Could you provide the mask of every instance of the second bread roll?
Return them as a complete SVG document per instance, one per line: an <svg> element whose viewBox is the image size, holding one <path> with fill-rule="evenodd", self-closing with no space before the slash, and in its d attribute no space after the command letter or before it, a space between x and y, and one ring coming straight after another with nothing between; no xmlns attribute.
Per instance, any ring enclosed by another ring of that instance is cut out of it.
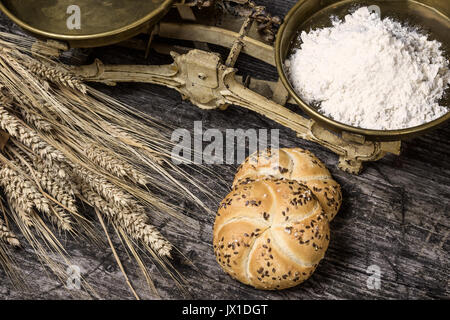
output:
<svg viewBox="0 0 450 320"><path fill-rule="evenodd" d="M330 221L333 219L339 210L342 200L342 195L340 186L332 177L329 171L326 167L315 155L308 151L300 148L283 148L271 150L269 149L250 155L239 168L234 180L233 185L234 186L249 179L264 178L272 178L294 180L307 186L316 196Z"/></svg>

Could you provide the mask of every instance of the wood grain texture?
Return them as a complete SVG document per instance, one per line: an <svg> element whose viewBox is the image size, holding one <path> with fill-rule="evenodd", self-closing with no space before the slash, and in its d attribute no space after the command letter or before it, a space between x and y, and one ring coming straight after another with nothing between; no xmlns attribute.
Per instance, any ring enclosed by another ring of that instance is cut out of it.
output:
<svg viewBox="0 0 450 320"><path fill-rule="evenodd" d="M331 242L326 256L312 277L300 286L280 292L263 292L238 283L225 274L215 260L212 247L212 228L214 217L185 203L188 227L178 221L166 220L160 225L161 231L178 247L180 251L195 263L198 271L178 256L173 262L177 269L188 281L191 298L200 299L423 299L450 298L449 280L450 260L449 219L450 203L450 151L448 147L450 135L450 123L426 135L404 143L404 150L401 156L388 156L377 163L369 163L361 175L355 176L336 170L337 157L320 146L297 138L293 132L251 112L232 106L225 111L204 111L181 99L178 93L166 88L145 84L122 84L112 88L98 85L97 88L128 104L136 106L151 115L175 126L193 130L193 121L202 120L204 129L213 128L224 129L273 128L280 129L280 146L285 147L299 147L311 150L329 167L336 180L342 185L344 200L342 208L331 224ZM81 267L83 275L95 289L100 297L106 299L133 299L115 262L111 250L106 247L99 250L96 246L69 238L61 237L75 264ZM49 273L36 259L31 249L26 247L15 252L16 263L27 284L27 288L16 288L6 277L0 269L0 299L60 299L97 298L85 292L69 290ZM87 52L76 52L82 62L89 62L96 56L109 63L146 63L141 52L120 48L102 48ZM185 298L167 276L149 261L148 265L162 299ZM276 70L249 58L239 59L236 66L242 74L250 74L266 79L276 79ZM140 296L149 299L159 298L147 290L136 267L117 246L125 267ZM228 189L213 179L196 176L202 183L218 192L217 200L205 200L210 208L215 210L221 197L227 195ZM380 290L370 290L367 286L367 268L372 265L379 266L382 273ZM270 12L283 16L296 1L258 1L268 6ZM222 176L228 185L232 183L236 166L217 165L210 167ZM1 15L0 30L21 31ZM151 55L149 63L168 62L156 55ZM179 232L173 233L174 226L178 226Z"/></svg>

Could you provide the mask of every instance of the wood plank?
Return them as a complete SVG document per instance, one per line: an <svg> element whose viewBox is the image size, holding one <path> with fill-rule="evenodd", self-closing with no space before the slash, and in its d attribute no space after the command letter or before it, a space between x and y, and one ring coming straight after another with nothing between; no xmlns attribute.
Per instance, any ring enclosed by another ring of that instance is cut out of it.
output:
<svg viewBox="0 0 450 320"><path fill-rule="evenodd" d="M420 299L450 298L449 280L450 258L449 228L450 194L450 150L448 146L450 135L449 123L431 133L404 143L404 153L400 156L389 156L376 163L369 163L362 175L354 176L336 169L337 157L322 147L297 138L294 133L259 115L233 106L224 111L205 111L181 100L179 94L169 89L147 84L121 84L112 88L96 84L96 88L157 118L175 126L193 130L193 121L202 120L204 129L217 128L222 131L227 129L272 128L280 129L280 144L284 147L300 147L309 149L325 162L344 189L344 202L341 210L331 225L332 231L331 244L326 256L311 279L297 287L279 292L263 292L238 283L226 275L215 261L211 242L214 217L184 203L190 219L189 228L176 221L169 220L161 222L161 230L201 272L194 269L181 256L172 261L179 272L188 280L191 297L197 299L397 299L405 298ZM75 263L81 267L83 274L101 297L107 299L134 299L114 261L110 248L105 247L100 250L94 245L63 237L63 241ZM31 249L27 247L14 252L19 271L23 274L28 288L15 288L5 276L4 271L0 270L0 299L51 299L96 298L83 292L68 290L37 261ZM146 63L142 53L124 48L102 48L93 50L90 57L83 55L87 63L94 55L107 63ZM184 297L171 280L152 263L147 261L161 298L171 299ZM276 79L276 70L249 58L242 58L237 65L242 74L251 74L263 79ZM126 269L141 298L157 298L147 288L134 264L118 249ZM213 211L217 207L219 200L227 194L229 188L213 179L197 176L203 184L218 192L217 200L203 199ZM367 268L371 265L379 266L382 273L380 290L370 290L367 286ZM257 1L269 7L269 11L283 15L296 1ZM219 165L210 167L221 176L229 186L237 166ZM20 31L1 15L0 24L2 30ZM150 63L165 63L171 60L154 54L150 58ZM118 238L113 241L119 247Z"/></svg>

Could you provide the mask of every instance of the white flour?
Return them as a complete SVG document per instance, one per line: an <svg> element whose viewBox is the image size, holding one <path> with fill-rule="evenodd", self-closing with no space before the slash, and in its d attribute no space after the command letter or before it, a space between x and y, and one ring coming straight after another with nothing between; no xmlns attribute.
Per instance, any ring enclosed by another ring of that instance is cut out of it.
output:
<svg viewBox="0 0 450 320"><path fill-rule="evenodd" d="M345 17L344 21L333 21L333 27L301 33L301 46L286 62L292 84L301 97L309 104L319 104L321 113L339 122L363 128L388 130L412 127L434 120L448 112L447 108L438 104L450 82L449 62L445 58L439 42L427 40L427 36L404 26L388 18L382 19L375 13L370 13L367 7L362 7L352 14Z"/></svg>

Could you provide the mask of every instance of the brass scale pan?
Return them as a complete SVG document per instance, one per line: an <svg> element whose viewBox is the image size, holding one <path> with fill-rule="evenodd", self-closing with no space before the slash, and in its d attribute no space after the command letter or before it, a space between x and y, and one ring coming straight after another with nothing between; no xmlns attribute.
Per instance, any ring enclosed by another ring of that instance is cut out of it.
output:
<svg viewBox="0 0 450 320"><path fill-rule="evenodd" d="M133 37L142 32L146 32L163 18L176 0L51 0L0 0L0 9L12 20L21 27L39 38L61 40L73 47L96 47L117 43ZM336 132L344 131L362 135L369 140L390 141L418 135L438 126L450 119L450 112L438 119L416 127L398 130L370 130L350 126L340 123L321 114L316 108L305 103L296 93L289 82L284 69L284 61L296 44L295 40L299 30L328 26L330 15L342 18L355 5L378 5L383 14L387 15L419 25L444 45L444 49L449 54L450 42L450 0L300 0L286 16L277 36L275 48L275 60L281 80L291 96L312 118L324 126ZM70 30L67 25L68 7L75 4L80 8L82 28ZM444 105L449 106L450 94L444 100Z"/></svg>

